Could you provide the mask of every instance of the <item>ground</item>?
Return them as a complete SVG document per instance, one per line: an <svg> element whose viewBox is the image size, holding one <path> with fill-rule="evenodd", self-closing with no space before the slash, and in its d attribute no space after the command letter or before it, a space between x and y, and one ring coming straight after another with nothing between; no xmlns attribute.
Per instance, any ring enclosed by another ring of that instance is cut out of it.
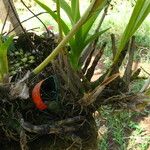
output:
<svg viewBox="0 0 150 150"><path fill-rule="evenodd" d="M102 150L150 150L150 144L149 146L150 140L150 115L149 108L141 112L137 112L129 111L125 110L115 111L110 107L106 106L107 107L102 107L96 115L97 119L97 123L99 124L99 128L98 132L99 136L99 149Z"/></svg>

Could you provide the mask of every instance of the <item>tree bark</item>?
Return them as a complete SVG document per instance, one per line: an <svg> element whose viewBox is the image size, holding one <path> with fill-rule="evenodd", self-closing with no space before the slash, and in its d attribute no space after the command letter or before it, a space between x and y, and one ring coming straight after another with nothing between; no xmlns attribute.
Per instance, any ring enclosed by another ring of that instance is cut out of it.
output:
<svg viewBox="0 0 150 150"><path fill-rule="evenodd" d="M10 28L7 30L10 30L17 26L18 26L14 31L15 34L17 35L21 33L22 33L22 29L19 25L17 18L19 18L19 17L16 10L14 6L13 0L1 0L0 3L0 11L1 9L0 14L0 18L2 22L3 23L4 23L7 15L8 13L8 27L10 24ZM11 2L13 9L12 11L12 9L9 2Z"/></svg>

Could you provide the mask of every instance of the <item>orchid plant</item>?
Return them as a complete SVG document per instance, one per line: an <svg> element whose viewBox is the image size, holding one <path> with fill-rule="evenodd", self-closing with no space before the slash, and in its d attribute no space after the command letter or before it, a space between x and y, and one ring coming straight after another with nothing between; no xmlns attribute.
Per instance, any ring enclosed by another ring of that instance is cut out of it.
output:
<svg viewBox="0 0 150 150"><path fill-rule="evenodd" d="M57 15L60 15L52 11L52 9L43 3L39 0L34 0L51 15L55 21L59 23L62 30L65 35L65 36L59 44L49 56L37 67L33 70L32 74L37 74L43 70L49 63L51 61L57 56L64 46L68 43L69 43L71 48L70 57L70 61L74 69L76 69L80 67L79 60L79 58L84 48L97 37L103 33L108 29L101 31L93 35L89 36L89 31L92 27L93 22L95 21L98 15L106 5L108 5L109 1L107 0L93 0L88 8L82 16L80 14L79 0L71 0L71 6L64 0L53 0L54 2L59 3L60 7L65 11L69 18L72 25L71 31L69 28L66 24L64 20L60 19L62 18ZM124 49L124 47L131 37L136 31L140 26L150 12L150 1L148 0L137 0L134 9L124 32L119 43L118 50L115 57L113 64L115 65L117 63L121 53Z"/></svg>
<svg viewBox="0 0 150 150"><path fill-rule="evenodd" d="M60 13L56 13L52 11L52 9L40 1L39 0L35 0L42 8L48 12L59 25L59 31L62 31L65 36L67 36L71 34L72 38L69 37L68 42L70 46L71 49L69 55L69 59L71 64L74 70L75 69L76 70L80 68L82 64L79 63L79 59L85 47L93 41L99 36L108 30L108 28L105 29L91 35L89 33L90 29L91 29L93 24L97 18L99 14L109 3L109 1L107 0L94 0L89 7L85 13L81 17L80 8L80 4L79 0L71 0L71 4L70 5L64 0L53 0L57 5L59 2L59 7L61 7L67 15L70 20L71 26L71 30L69 27L65 22L65 20L61 19Z"/></svg>

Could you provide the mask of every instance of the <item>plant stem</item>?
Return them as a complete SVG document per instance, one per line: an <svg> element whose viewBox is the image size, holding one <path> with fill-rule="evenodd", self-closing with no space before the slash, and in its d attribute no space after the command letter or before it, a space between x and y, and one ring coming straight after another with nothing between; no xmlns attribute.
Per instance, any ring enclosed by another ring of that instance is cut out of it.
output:
<svg viewBox="0 0 150 150"><path fill-rule="evenodd" d="M61 23L60 10L60 0L57 0L56 7L57 7L57 11L58 21L59 35L59 40L60 42L63 38L62 30Z"/></svg>

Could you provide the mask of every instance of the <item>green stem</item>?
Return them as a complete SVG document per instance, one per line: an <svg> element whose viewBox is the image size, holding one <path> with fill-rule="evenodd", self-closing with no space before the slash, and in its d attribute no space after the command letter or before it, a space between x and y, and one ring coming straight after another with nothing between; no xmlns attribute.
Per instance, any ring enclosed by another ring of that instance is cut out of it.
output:
<svg viewBox="0 0 150 150"><path fill-rule="evenodd" d="M4 52L3 56L0 56L0 82L4 82L3 81L6 75L8 75L8 66L7 53L6 56Z"/></svg>
<svg viewBox="0 0 150 150"><path fill-rule="evenodd" d="M60 42L63 38L62 30L61 23L60 10L60 0L57 0L56 6L57 10L58 21L59 35L59 40Z"/></svg>

